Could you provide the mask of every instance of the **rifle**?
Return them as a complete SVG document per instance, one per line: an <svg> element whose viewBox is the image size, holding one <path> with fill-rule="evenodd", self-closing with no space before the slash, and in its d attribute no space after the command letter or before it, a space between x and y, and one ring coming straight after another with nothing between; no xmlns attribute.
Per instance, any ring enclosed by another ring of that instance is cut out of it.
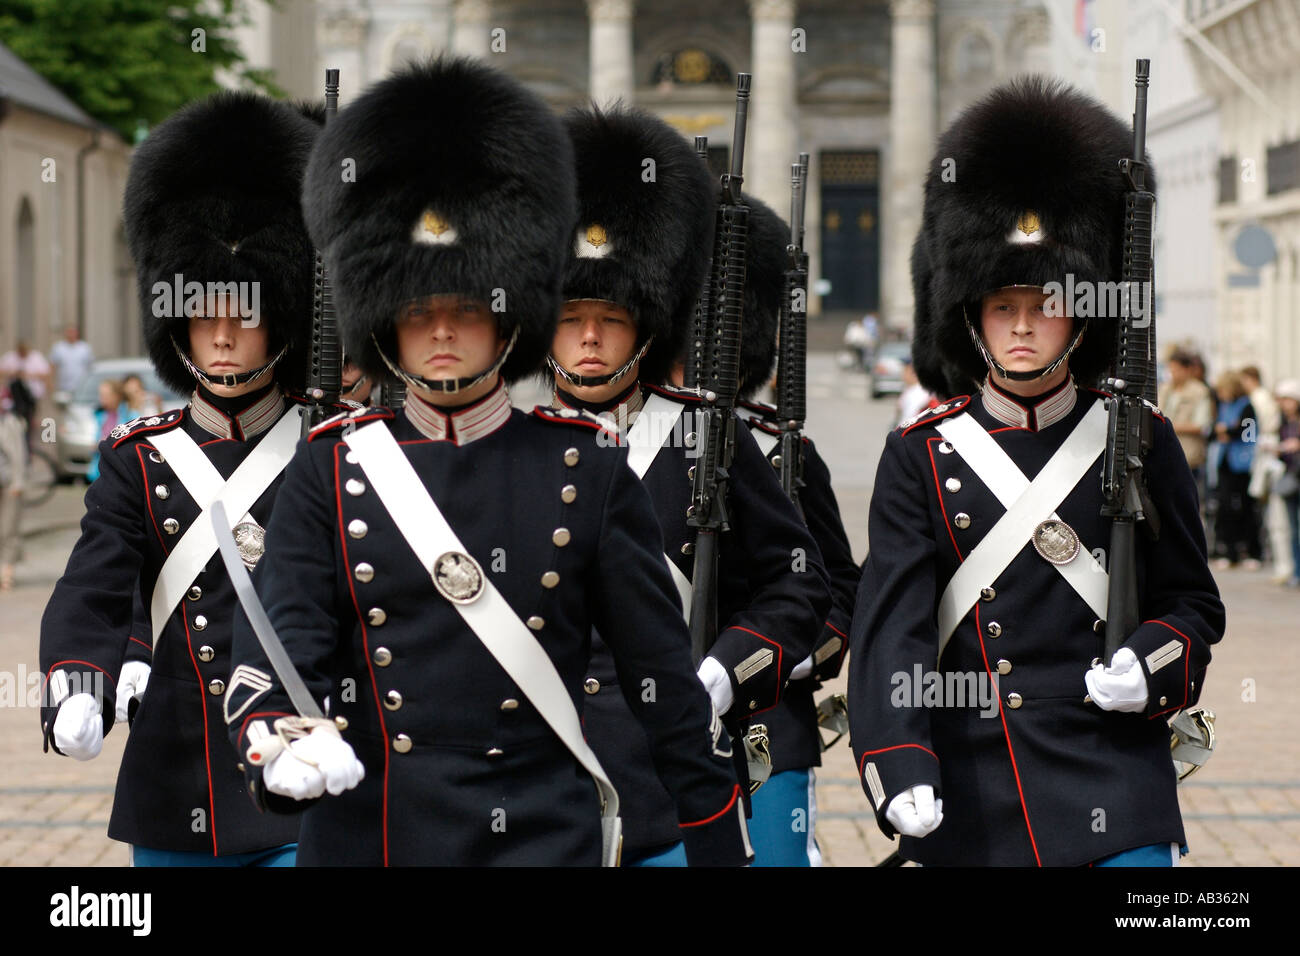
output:
<svg viewBox="0 0 1300 956"><path fill-rule="evenodd" d="M717 638L717 591L718 533L729 529L726 504L728 473L734 451L735 403L739 385L740 344L746 264L746 246L749 209L741 194L743 159L751 74L739 73L737 77L736 110L729 172L722 176L720 198L716 216L704 350L698 378L703 400L696 427L697 459L691 471L693 484L691 503L687 511L688 525L696 529L690 633L693 658L698 665Z"/></svg>
<svg viewBox="0 0 1300 956"><path fill-rule="evenodd" d="M386 381L381 385L379 402L381 406L398 411L404 406L406 390L406 383L399 381Z"/></svg>
<svg viewBox="0 0 1300 956"><path fill-rule="evenodd" d="M799 492L803 485L804 460L802 430L806 414L806 382L807 336L806 297L808 259L803 247L804 190L806 181L808 154L802 152L797 163L792 164L791 240L787 248L787 266L784 276L784 289L779 328L779 360L776 385L777 397L776 419L780 430L780 477L783 490L800 511Z"/></svg>
<svg viewBox="0 0 1300 956"><path fill-rule="evenodd" d="M706 344L709 295L712 270L711 258L706 270L706 280L702 285L696 301L685 354L683 383L686 388L696 390L700 389L700 369L705 360L704 355ZM701 162L708 168L708 138L698 134L694 139L695 150Z"/></svg>
<svg viewBox="0 0 1300 956"><path fill-rule="evenodd" d="M1125 195L1121 288L1126 291L1126 306L1117 321L1115 358L1112 377L1107 379L1108 435L1104 462L1102 515L1112 518L1104 662L1108 665L1121 644L1138 626L1138 607L1135 526L1141 520L1151 538L1159 537L1160 519L1147 490L1143 459L1152 446L1155 353L1152 246L1154 194L1146 188L1145 142L1147 89L1149 82L1149 59L1137 60L1133 156L1119 161L1129 187Z"/></svg>
<svg viewBox="0 0 1300 956"><path fill-rule="evenodd" d="M342 379L342 353L331 287L321 252L317 249L315 257L312 329L306 383L307 411L302 420L302 432L303 436L335 411L340 399ZM339 86L339 69L326 69L325 125L337 114Z"/></svg>

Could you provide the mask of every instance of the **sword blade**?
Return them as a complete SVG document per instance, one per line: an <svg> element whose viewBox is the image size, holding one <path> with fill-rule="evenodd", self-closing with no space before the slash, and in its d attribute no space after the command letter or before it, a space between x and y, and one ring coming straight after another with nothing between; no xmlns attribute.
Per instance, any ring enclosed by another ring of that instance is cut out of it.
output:
<svg viewBox="0 0 1300 956"><path fill-rule="evenodd" d="M240 556L222 502L218 499L211 505L211 516L220 554L237 596L272 667L300 716L321 719L325 717L293 665L257 596L247 569Z"/></svg>

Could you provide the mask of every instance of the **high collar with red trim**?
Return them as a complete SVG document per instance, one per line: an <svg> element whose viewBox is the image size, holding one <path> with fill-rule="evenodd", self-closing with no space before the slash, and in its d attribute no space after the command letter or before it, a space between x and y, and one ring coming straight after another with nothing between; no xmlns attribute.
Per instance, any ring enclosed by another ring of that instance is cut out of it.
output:
<svg viewBox="0 0 1300 956"><path fill-rule="evenodd" d="M420 433L433 440L450 440L460 447L487 436L503 427L510 420L512 408L507 390L503 382L498 381L496 387L485 396L467 405L451 408L442 408L431 404L412 391L408 391L403 411L410 422Z"/></svg>
<svg viewBox="0 0 1300 956"><path fill-rule="evenodd" d="M644 405L644 395L640 382L633 382L628 388L612 399L598 403L581 399L556 386L552 407L584 410L613 422L623 434L633 425Z"/></svg>
<svg viewBox="0 0 1300 956"><path fill-rule="evenodd" d="M280 419L286 407L285 396L278 386L273 386L270 390L237 412L224 410L216 405L201 386L195 390L190 403L190 412L194 421L206 431L220 438L246 441L266 431Z"/></svg>
<svg viewBox="0 0 1300 956"><path fill-rule="evenodd" d="M1040 395L1027 397L1013 395L999 388L987 377L984 383L981 392L983 408L994 418L1010 426L1040 431L1066 418L1077 403L1077 388L1071 375L1056 388Z"/></svg>

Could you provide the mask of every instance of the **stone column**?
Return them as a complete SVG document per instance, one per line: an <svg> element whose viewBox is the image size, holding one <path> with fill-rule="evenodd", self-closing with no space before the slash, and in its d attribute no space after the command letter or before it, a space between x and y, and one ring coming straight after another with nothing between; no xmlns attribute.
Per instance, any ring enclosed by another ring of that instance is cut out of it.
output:
<svg viewBox="0 0 1300 956"><path fill-rule="evenodd" d="M457 55L467 55L483 58L489 55L492 6L490 0L454 0L451 46L452 52Z"/></svg>
<svg viewBox="0 0 1300 956"><path fill-rule="evenodd" d="M913 320L913 298L910 271L910 250L920 227L923 185L935 141L936 111L934 36L934 0L891 0L891 87L889 152L885 170L883 197L884 216L882 239L882 318L888 328L910 328Z"/></svg>
<svg viewBox="0 0 1300 956"><path fill-rule="evenodd" d="M592 101L603 108L620 99L627 105L633 105L635 86L633 55L633 32L634 0L587 0L589 16L589 94Z"/></svg>
<svg viewBox="0 0 1300 956"><path fill-rule="evenodd" d="M796 0L749 0L752 23L751 61L752 81L744 171L746 191L767 203L784 218L788 218L790 205L790 164L796 160L799 147L795 60L792 45Z"/></svg>

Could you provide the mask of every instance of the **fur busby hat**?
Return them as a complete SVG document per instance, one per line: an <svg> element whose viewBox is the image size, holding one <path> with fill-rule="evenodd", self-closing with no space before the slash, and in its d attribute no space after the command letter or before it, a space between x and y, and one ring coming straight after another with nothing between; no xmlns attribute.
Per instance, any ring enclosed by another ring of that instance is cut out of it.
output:
<svg viewBox="0 0 1300 956"><path fill-rule="evenodd" d="M382 379L393 378L374 343L396 364L394 325L401 304L433 294L461 294L490 304L503 336L519 335L501 370L508 381L535 371L551 346L559 304L560 278L575 218L572 148L561 121L542 100L506 74L471 59L434 59L410 66L375 85L331 119L312 155L303 190L309 232L324 255L333 286L344 349L367 373Z"/></svg>
<svg viewBox="0 0 1300 956"><path fill-rule="evenodd" d="M272 358L287 346L288 352L276 367L275 378L292 390L302 386L312 310L314 251L304 224L300 203L302 178L318 127L290 106L249 92L222 92L183 108L154 129L134 153L124 197L125 235L136 267L146 346L161 379L184 395L194 388L195 379L176 349L189 350L186 303L190 283L255 283L259 321L268 326Z"/></svg>
<svg viewBox="0 0 1300 956"><path fill-rule="evenodd" d="M710 173L683 136L660 119L640 110L617 107L604 111L595 108L570 111L565 120L574 148L579 213L576 232L565 245L567 256L563 285L564 299L599 299L612 301L628 309L637 324L639 345L654 337L640 364L640 378L651 383L663 380L684 339L708 263L714 206Z"/></svg>
<svg viewBox="0 0 1300 956"><path fill-rule="evenodd" d="M1131 129L1097 101L1061 82L1035 75L1004 84L967 109L940 137L925 185L922 224L911 257L915 305L913 355L920 383L943 396L966 391L989 370L966 325L979 329L981 295L1005 286L1076 283L1117 282L1121 274L1125 181L1118 162L1132 153ZM1113 318L1093 318L1068 364L1078 382L1092 384L1102 376L1110 359ZM1147 188L1154 192L1154 177L1148 168Z"/></svg>
<svg viewBox="0 0 1300 956"><path fill-rule="evenodd" d="M744 305L742 323L739 396L746 400L752 399L771 379L776 361L777 342L787 262L787 247L791 238L789 225L767 205L745 193L744 200L750 207L747 236Z"/></svg>

